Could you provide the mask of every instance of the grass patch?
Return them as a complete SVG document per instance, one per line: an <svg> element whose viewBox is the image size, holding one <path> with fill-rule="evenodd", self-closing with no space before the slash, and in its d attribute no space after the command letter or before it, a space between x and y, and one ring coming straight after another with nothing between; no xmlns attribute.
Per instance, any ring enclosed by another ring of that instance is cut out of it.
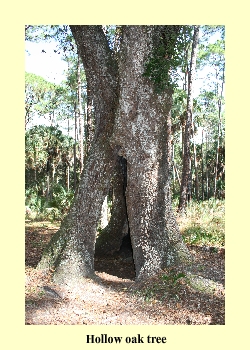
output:
<svg viewBox="0 0 250 350"><path fill-rule="evenodd" d="M179 217L177 220L179 224L180 230L184 240L188 244L192 244L204 246L212 246L220 248L225 246L225 201L211 198L210 200L201 202L197 202L193 201L189 202L187 207L186 214Z"/></svg>
<svg viewBox="0 0 250 350"><path fill-rule="evenodd" d="M167 299L179 300L179 293L185 281L185 277L186 277L185 273L176 270L173 268L164 271L164 273L162 273L149 279L145 284L134 291L134 294L142 298L145 302L163 301Z"/></svg>
<svg viewBox="0 0 250 350"><path fill-rule="evenodd" d="M25 223L25 227L28 229L38 229L44 231L42 230L49 229L47 230L53 229L60 228L61 223L60 221L54 222L42 220L42 221L37 220L33 221L29 220L26 220Z"/></svg>

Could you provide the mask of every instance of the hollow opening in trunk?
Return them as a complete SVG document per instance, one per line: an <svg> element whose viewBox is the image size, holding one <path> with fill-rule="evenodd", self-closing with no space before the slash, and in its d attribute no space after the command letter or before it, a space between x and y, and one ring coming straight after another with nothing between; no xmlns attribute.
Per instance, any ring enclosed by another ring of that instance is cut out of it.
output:
<svg viewBox="0 0 250 350"><path fill-rule="evenodd" d="M121 174L116 178L118 179L117 183L113 184L114 188L114 194L115 198L113 203L116 203L117 206L123 206L123 210L117 210L116 206L113 207L111 211L111 217L107 226L105 227L97 238L95 256L95 271L108 273L121 278L135 279L135 270L133 258L133 251L131 242L129 226L126 205L127 168L127 162L125 158L121 156L118 156L117 171ZM120 221L118 225L116 221ZM118 197L120 200L116 201ZM118 182L119 186L117 187Z"/></svg>
<svg viewBox="0 0 250 350"><path fill-rule="evenodd" d="M135 280L135 269L133 257L133 251L131 243L130 235L129 233L123 237L121 245L119 251L115 252L112 254L99 257L95 255L95 272L104 272L111 275L116 276L123 279L128 279Z"/></svg>

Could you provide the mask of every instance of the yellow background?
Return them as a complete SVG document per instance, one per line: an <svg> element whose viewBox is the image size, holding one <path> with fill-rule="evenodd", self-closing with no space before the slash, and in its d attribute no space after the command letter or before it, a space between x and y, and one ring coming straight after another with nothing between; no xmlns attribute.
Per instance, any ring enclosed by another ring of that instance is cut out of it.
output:
<svg viewBox="0 0 250 350"><path fill-rule="evenodd" d="M19 1L15 0L1 4L1 53L0 57L1 77L0 87L1 107L1 172L1 196L0 200L1 212L1 296L1 334L0 341L3 349L89 349L136 346L123 342L119 345L109 344L86 344L86 334L99 335L106 332L110 336L134 336L139 333L143 336L167 336L167 344L136 344L144 348L189 349L247 349L249 345L249 259L249 237L250 231L247 222L249 215L249 117L249 14L246 1L235 2L212 0L207 2L195 1L157 1L127 0L122 2L101 0L95 1ZM226 326L24 326L24 319L24 28L24 24L226 24L226 165L227 169L226 182Z"/></svg>

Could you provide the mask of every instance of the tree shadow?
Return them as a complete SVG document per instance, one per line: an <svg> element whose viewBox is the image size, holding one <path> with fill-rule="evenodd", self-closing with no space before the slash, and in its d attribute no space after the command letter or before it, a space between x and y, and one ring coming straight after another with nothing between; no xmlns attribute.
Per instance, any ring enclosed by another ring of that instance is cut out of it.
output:
<svg viewBox="0 0 250 350"><path fill-rule="evenodd" d="M109 256L99 257L95 257L95 271L100 272L104 272L111 275L116 276L123 279L128 279L135 280L135 268L133 258L133 253L130 236L128 233L122 240L122 244L119 251Z"/></svg>
<svg viewBox="0 0 250 350"><path fill-rule="evenodd" d="M117 292L122 291L127 299L132 299L128 304L128 311L131 310L131 303L136 312L149 315L152 320L158 320L160 324L193 325L225 325L225 300L224 295L212 294L195 290L188 285L184 283L176 290L167 291L167 288L163 289L159 284L159 280L153 279L142 283L128 280L115 280L106 276L98 276L97 282Z"/></svg>

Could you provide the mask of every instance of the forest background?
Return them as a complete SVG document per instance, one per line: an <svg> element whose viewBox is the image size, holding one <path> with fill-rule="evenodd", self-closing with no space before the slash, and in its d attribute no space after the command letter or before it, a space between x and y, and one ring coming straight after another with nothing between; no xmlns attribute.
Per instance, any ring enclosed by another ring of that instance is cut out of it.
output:
<svg viewBox="0 0 250 350"><path fill-rule="evenodd" d="M94 128L93 120L89 119L85 74L73 39L67 26L26 26L26 45L25 106L25 121L26 137L25 141L26 169L25 189L26 213L28 218L59 220L66 214L74 196L89 148L89 139ZM185 224L184 235L188 243L200 243L219 246L224 246L224 209L225 187L225 110L224 101L225 79L225 26L201 26L195 73L193 79L193 90L188 88L193 35L193 26L187 26L186 43L179 53L182 61L176 70L174 78L175 89L171 120L172 124L172 154L171 167L172 189L175 208L189 204L189 222ZM112 211L112 192L104 202L103 215L100 221L100 230L107 224ZM183 181L182 177L183 169L189 173L187 194L184 194L185 202L181 203ZM115 26L103 26L111 46L115 44ZM188 121L187 102L194 99L191 120L192 126L190 130L185 129ZM189 169L185 170L183 160L189 158ZM36 72L42 72L43 77L33 74ZM188 141L189 155L185 148ZM36 52L35 58L32 52Z"/></svg>

